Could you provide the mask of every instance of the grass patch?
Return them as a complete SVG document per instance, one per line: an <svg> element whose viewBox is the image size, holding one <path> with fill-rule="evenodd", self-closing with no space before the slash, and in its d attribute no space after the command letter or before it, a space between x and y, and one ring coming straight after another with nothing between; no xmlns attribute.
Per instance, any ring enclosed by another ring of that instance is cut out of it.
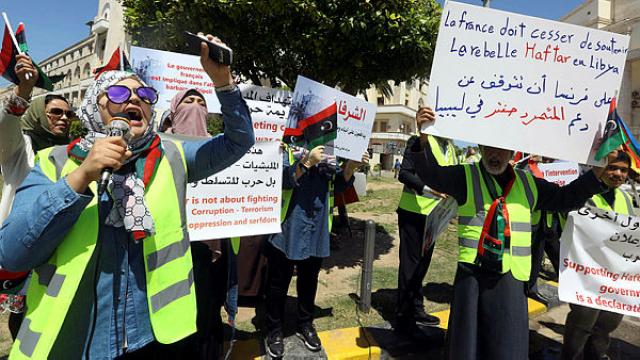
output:
<svg viewBox="0 0 640 360"><path fill-rule="evenodd" d="M370 212L378 214L393 213L397 208L399 199L402 191L402 187L395 188L386 188L368 191L366 196L361 197L359 202L347 205L347 208L350 215L358 212Z"/></svg>

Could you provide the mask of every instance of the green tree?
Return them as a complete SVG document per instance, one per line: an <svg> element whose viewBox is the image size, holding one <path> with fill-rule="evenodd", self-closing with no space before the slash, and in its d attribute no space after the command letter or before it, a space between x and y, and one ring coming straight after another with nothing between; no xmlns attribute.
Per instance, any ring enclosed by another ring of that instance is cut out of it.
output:
<svg viewBox="0 0 640 360"><path fill-rule="evenodd" d="M441 10L435 0L251 0L121 0L125 8L125 22L135 44L146 47L179 52L184 51L183 31L200 31L217 35L234 49L234 70L258 83L260 77L270 78L274 87L280 85L274 80L278 78L293 89L298 73L331 86L339 86L345 91L351 93L361 92L372 85L388 90L387 80L404 81L427 77L430 71Z"/></svg>

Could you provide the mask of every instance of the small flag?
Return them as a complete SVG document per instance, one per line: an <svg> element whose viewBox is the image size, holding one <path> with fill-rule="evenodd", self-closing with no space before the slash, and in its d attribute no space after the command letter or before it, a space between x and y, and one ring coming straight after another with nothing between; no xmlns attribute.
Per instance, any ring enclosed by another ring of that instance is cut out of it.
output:
<svg viewBox="0 0 640 360"><path fill-rule="evenodd" d="M15 46L14 42L12 40L9 28L6 23L2 44L2 49L0 52L0 72L5 79L17 85L19 81L18 77L15 71L16 57L20 52L28 53L28 48L26 40L25 28L23 23L20 23L16 31L15 35L19 48ZM55 77L56 81L54 81L46 75L38 65L34 63L34 65L39 75L38 81L36 82L35 86L51 91L53 90L53 84L63 78L64 76Z"/></svg>
<svg viewBox="0 0 640 360"><path fill-rule="evenodd" d="M290 144L299 145L305 144L307 149L312 149L320 145L323 145L337 138L337 106L335 102L326 108L314 115L299 121L296 128L289 128L285 129L283 141Z"/></svg>
<svg viewBox="0 0 640 360"><path fill-rule="evenodd" d="M603 159L605 157L612 151L622 147L624 151L628 153L631 159L631 169L637 172L640 170L640 146L631 133L626 123L622 120L617 112L617 103L616 98L613 98L610 104L609 114L605 128L602 143L596 153L595 158L597 160Z"/></svg>
<svg viewBox="0 0 640 360"><path fill-rule="evenodd" d="M94 75L96 80L103 72L109 71L124 69L124 71L132 71L132 67L123 51L120 51L120 46L118 46L112 55L110 59L106 65L97 68L93 70ZM123 60L123 64L121 64L121 53Z"/></svg>

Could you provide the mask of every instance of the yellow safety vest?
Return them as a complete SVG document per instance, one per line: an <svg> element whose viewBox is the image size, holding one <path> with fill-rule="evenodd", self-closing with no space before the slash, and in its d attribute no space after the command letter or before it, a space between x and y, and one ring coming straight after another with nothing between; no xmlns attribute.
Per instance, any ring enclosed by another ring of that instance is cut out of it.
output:
<svg viewBox="0 0 640 360"><path fill-rule="evenodd" d="M398 206L401 209L411 212L425 215L429 215L438 205L442 199L429 193L419 195L412 189L405 184ZM445 155L441 149L436 138L432 135L428 135L428 139L433 154L440 166L448 166L458 164L455 149L451 141L447 141L447 154Z"/></svg>
<svg viewBox="0 0 640 360"><path fill-rule="evenodd" d="M196 332L196 298L193 280L193 266L186 224L185 199L187 176L182 144L163 140L162 145L165 152L152 181L145 189L145 200L155 224L156 234L143 240L143 248L148 306L151 325L156 341L165 344L173 343ZM55 342L95 248L98 232L98 200L95 195L48 261L34 270L27 294L27 312L10 355L10 359L46 359ZM42 171L53 183L79 167L74 161L68 159L65 145L41 150L37 156ZM88 187L96 194L96 185L93 181Z"/></svg>
<svg viewBox="0 0 640 360"><path fill-rule="evenodd" d="M535 207L538 195L533 177L530 173L515 169L516 177L514 184L506 199L506 204L509 215L511 234L509 248L504 251L502 262L502 274L510 271L516 280L525 281L529 280L531 264L531 212ZM493 200L481 175L479 162L472 164L464 164L467 188L467 197L466 202L458 207L459 262L475 264L479 241L486 215ZM500 188L498 184L492 179L496 188Z"/></svg>
<svg viewBox="0 0 640 360"><path fill-rule="evenodd" d="M612 208L606 200L599 194L595 195L587 201L587 204L598 207L599 208L605 210L613 211L620 214L631 215L635 215L634 209L632 203L630 196L624 191L618 188L614 189L615 194L614 199L614 207Z"/></svg>
<svg viewBox="0 0 640 360"><path fill-rule="evenodd" d="M288 210L293 193L293 189L282 189L281 212L281 224L285 221ZM328 217L328 221L329 233L332 228L333 218L334 196L334 185L333 181L329 181L329 202ZM287 151L290 166L292 166L295 161L293 152L289 146L285 144L285 151Z"/></svg>

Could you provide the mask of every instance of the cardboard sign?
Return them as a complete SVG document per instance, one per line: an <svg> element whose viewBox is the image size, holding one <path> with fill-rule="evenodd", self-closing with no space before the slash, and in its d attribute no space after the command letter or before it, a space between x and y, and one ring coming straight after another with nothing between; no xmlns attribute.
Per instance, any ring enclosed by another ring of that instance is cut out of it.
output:
<svg viewBox="0 0 640 360"><path fill-rule="evenodd" d="M604 129L610 102L620 89L629 43L628 36L476 6L449 1L443 11L430 80L428 103L437 112L436 121L421 131L438 136L536 154L581 163L597 164L593 158L593 148Z"/></svg>

